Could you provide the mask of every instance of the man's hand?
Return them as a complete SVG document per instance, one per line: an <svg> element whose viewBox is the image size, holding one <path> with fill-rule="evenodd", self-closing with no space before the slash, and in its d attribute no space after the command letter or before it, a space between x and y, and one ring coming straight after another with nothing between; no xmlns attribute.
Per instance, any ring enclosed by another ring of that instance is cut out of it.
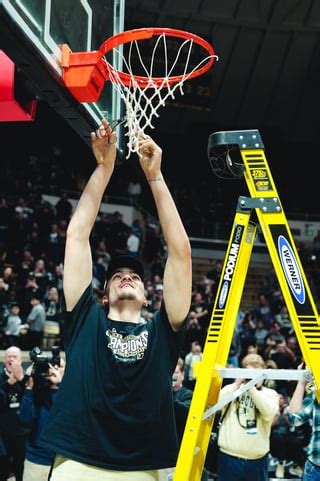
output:
<svg viewBox="0 0 320 481"><path fill-rule="evenodd" d="M51 364L49 364L49 376L47 376L47 378L53 385L57 385L61 383L62 377L62 375L60 371L58 366L54 366Z"/></svg>
<svg viewBox="0 0 320 481"><path fill-rule="evenodd" d="M241 385L246 383L247 382L245 378L237 378L235 381L236 388L238 389L242 386Z"/></svg>
<svg viewBox="0 0 320 481"><path fill-rule="evenodd" d="M32 390L34 386L34 380L30 373L26 383L26 387L28 390Z"/></svg>
<svg viewBox="0 0 320 481"><path fill-rule="evenodd" d="M148 181L152 181L161 180L162 176L161 171L161 166L162 150L153 140L150 136L143 134L139 140L139 152L138 150L140 164L143 171Z"/></svg>
<svg viewBox="0 0 320 481"><path fill-rule="evenodd" d="M22 366L20 362L16 360L12 360L10 368L10 375L8 381L11 384L13 384L17 382L22 380L24 376L24 374Z"/></svg>
<svg viewBox="0 0 320 481"><path fill-rule="evenodd" d="M104 119L101 121L101 125L96 131L91 133L91 139L92 149L96 159L98 165L102 164L106 166L114 167L115 160L116 156L116 134L112 130L107 120Z"/></svg>
<svg viewBox="0 0 320 481"><path fill-rule="evenodd" d="M307 378L303 378L298 381L298 385L299 384L305 389L309 381L308 382ZM303 361L298 365L297 369L300 370L306 369L306 366L304 361Z"/></svg>

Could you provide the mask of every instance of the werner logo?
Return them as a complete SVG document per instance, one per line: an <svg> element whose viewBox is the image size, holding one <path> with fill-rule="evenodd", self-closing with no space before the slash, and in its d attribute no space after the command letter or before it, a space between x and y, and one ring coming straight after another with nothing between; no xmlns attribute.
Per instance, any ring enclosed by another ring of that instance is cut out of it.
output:
<svg viewBox="0 0 320 481"><path fill-rule="evenodd" d="M225 281L222 286L219 298L219 304L218 302L219 308L220 309L222 309L224 307L229 289L229 283L226 281Z"/></svg>
<svg viewBox="0 0 320 481"><path fill-rule="evenodd" d="M292 293L297 301L302 305L305 301L305 290L302 278L299 267L296 260L294 253L290 245L284 236L279 236L278 241L278 249L280 258L285 275L289 286Z"/></svg>

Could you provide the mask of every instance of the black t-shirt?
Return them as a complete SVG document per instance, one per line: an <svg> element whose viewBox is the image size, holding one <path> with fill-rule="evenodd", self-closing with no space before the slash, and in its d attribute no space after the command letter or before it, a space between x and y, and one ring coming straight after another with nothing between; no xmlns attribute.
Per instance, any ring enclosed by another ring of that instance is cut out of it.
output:
<svg viewBox="0 0 320 481"><path fill-rule="evenodd" d="M169 323L164 304L151 320L135 323L114 321L108 318L102 305L98 304L94 299L91 285L85 291L71 313L66 313L65 332L66 366L64 377L41 439L44 446L68 458L99 467L117 470L142 470L157 469L175 465L178 451L172 396L172 378L183 340L184 329L174 333Z"/></svg>

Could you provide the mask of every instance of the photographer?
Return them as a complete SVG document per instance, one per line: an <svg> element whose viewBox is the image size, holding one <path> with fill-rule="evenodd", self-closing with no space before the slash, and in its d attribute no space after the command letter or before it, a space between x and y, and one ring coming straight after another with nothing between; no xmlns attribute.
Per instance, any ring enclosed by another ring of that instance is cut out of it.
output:
<svg viewBox="0 0 320 481"><path fill-rule="evenodd" d="M31 430L30 434L27 440L24 468L23 481L46 481L55 455L55 453L40 446L38 442L44 426L45 426L49 412L57 394L63 375L65 367L64 359L58 360L55 354L53 357L54 366L45 356L41 356L41 351L35 354L32 350L30 356L33 361L32 365L27 369L28 380L26 384L26 389L20 405L20 418L22 422L29 425Z"/></svg>
<svg viewBox="0 0 320 481"><path fill-rule="evenodd" d="M25 443L28 433L28 429L20 419L19 415L20 403L23 396L25 387L22 363L21 350L16 346L12 346L5 351L3 362L5 367L0 375L0 389L4 394L4 400L0 409L0 431L3 441L5 453L0 459L0 473L5 475L4 479L8 478L10 473L14 473L16 481L22 481L25 452Z"/></svg>

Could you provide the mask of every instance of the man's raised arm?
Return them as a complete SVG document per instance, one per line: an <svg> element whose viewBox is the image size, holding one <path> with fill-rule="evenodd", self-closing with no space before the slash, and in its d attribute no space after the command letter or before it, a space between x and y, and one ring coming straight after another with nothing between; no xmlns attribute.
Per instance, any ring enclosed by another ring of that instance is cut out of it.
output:
<svg viewBox="0 0 320 481"><path fill-rule="evenodd" d="M180 328L189 311L191 301L192 279L192 264L190 243L177 209L167 186L161 172L161 167L162 149L148 136L144 134L139 143L139 151L140 163L151 189L155 202L163 235L165 239L168 250L168 255L165 267L163 283L164 288L163 292L164 300L170 323L175 330Z"/></svg>
<svg viewBox="0 0 320 481"><path fill-rule="evenodd" d="M116 154L116 137L114 133L106 120L102 120L102 124L96 132L91 134L91 139L92 149L97 162L97 166L91 176L82 193L76 208L68 225L65 252L64 267L64 277L63 286L66 305L68 311L72 310L87 286L88 286L92 279L92 258L89 240L90 234L97 217L104 192L108 184L114 169Z"/></svg>

